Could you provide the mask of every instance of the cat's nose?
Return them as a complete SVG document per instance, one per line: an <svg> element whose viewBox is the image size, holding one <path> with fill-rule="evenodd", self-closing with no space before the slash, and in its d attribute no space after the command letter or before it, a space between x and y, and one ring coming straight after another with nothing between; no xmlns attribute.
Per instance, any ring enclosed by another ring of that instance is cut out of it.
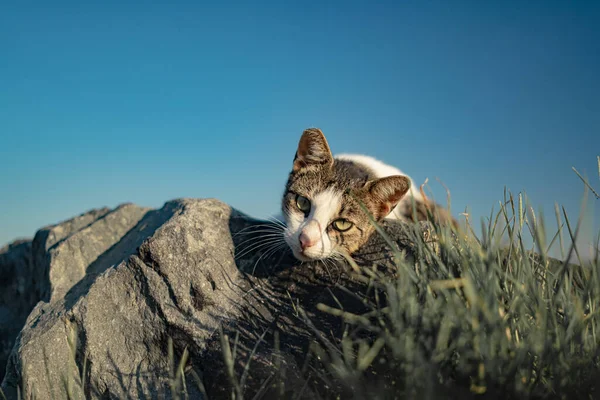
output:
<svg viewBox="0 0 600 400"><path fill-rule="evenodd" d="M302 232L299 237L300 245L302 249L303 250L314 245L315 243L316 242L312 241L306 233Z"/></svg>

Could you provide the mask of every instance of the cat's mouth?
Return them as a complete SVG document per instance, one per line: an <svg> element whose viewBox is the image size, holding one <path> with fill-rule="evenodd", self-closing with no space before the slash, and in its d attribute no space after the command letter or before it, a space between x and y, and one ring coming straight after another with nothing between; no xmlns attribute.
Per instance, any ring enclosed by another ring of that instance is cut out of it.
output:
<svg viewBox="0 0 600 400"><path fill-rule="evenodd" d="M320 254L316 255L312 254L308 254L299 249L294 248L290 247L295 258L302 262L315 261L322 260L328 258L328 255L324 254Z"/></svg>
<svg viewBox="0 0 600 400"><path fill-rule="evenodd" d="M323 258L321 257L308 256L303 253L293 250L294 257L300 261L306 262L309 261L315 261Z"/></svg>

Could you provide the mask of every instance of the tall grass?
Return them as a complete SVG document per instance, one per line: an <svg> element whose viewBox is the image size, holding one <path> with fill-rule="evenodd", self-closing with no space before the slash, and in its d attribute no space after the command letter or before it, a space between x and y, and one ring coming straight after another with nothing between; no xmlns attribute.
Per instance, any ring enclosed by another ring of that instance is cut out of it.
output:
<svg viewBox="0 0 600 400"><path fill-rule="evenodd" d="M319 310L342 318L347 327L342 338L320 339L313 349L320 359L323 373L332 376L358 398L462 398L475 397L498 398L597 398L600 375L600 269L598 241L595 248L595 256L588 260L581 257L576 245L583 211L578 221L572 221L564 209L557 210L558 231L549 236L543 216L535 214L520 194L516 199L507 191L498 211L482 224L482 233L478 238L468 220L461 232L453 232L446 227L434 226L432 234L438 238L434 247L417 228L412 235L417 254L417 258L406 258L397 254L393 271L352 263L355 278L366 283L366 289L358 295L369 310L359 315L320 303ZM558 240L564 261L550 258L547 253ZM533 250L525 247L528 238L534 245ZM578 265L569 263L574 254ZM591 185L578 174L595 195Z"/></svg>

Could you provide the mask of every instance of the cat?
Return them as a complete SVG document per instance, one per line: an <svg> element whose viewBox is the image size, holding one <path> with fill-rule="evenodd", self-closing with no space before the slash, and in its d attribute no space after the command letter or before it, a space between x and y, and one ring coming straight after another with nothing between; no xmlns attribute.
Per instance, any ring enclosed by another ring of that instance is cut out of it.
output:
<svg viewBox="0 0 600 400"><path fill-rule="evenodd" d="M343 154L333 157L326 139L320 128L309 128L301 136L282 200L282 212L285 225L283 232L284 239L297 260L306 261L339 258L342 252L352 254L366 242L375 229L362 205L377 222L385 218L405 221L426 220L429 214L436 216L438 221L458 225L448 212L428 199L416 187L411 178L398 169L369 156L348 154Z"/></svg>

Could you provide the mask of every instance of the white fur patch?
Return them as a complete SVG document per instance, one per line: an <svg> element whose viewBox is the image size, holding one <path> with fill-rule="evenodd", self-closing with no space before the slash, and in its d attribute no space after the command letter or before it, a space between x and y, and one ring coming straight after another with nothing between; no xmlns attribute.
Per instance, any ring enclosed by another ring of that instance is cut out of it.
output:
<svg viewBox="0 0 600 400"><path fill-rule="evenodd" d="M403 197L395 208L390 213L387 218L390 219L405 219L402 210L406 207L412 207L412 201L422 201L424 200L420 192L419 188L410 177L397 168L386 164L370 156L354 154L340 154L335 156L335 159L350 161L368 168L374 173L377 178L381 178L389 176L398 175L405 176L410 179L411 184L411 188L407 194Z"/></svg>
<svg viewBox="0 0 600 400"><path fill-rule="evenodd" d="M286 241L296 257L300 259L320 259L329 257L331 255L333 248L326 231L327 228L331 222L337 215L341 206L341 193L329 188L322 192L318 193L311 198L311 209L309 214L305 219L303 213L292 213L292 215L287 215L287 228L285 234ZM302 252L299 239L301 232L308 236L313 245L307 248Z"/></svg>

